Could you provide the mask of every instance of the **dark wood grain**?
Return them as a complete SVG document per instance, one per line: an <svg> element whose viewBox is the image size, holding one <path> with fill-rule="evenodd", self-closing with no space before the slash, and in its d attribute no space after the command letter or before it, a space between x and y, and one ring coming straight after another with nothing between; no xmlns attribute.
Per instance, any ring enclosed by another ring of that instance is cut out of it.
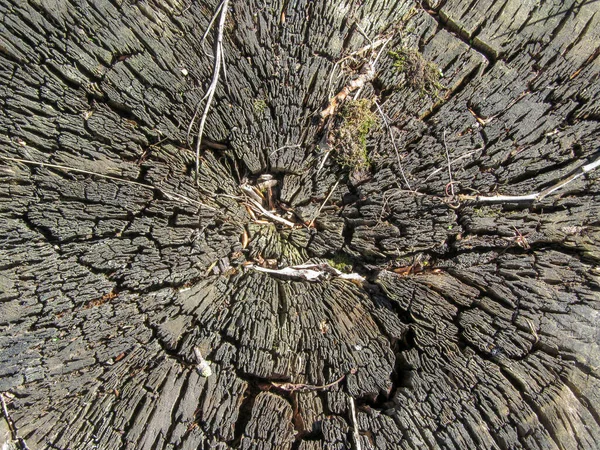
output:
<svg viewBox="0 0 600 450"><path fill-rule="evenodd" d="M212 33L203 45L202 37L217 6L215 2L151 0L7 1L0 4L0 388L16 437L3 422L0 442L31 449L414 449L596 449L600 440L600 325L600 170L589 172L539 201L488 203L481 196L533 194L553 186L600 157L600 15L597 1L318 1L231 2L225 27L226 76L221 77L206 124L199 178L194 178L195 156L186 130L212 76ZM360 172L338 164L333 136L343 117L321 118L320 114L374 53L354 53L380 38L389 39L370 80L351 94L377 102L388 123L372 128L366 139L369 170ZM422 88L397 69L391 50L412 49L441 71L437 88ZM251 210L240 186L255 186L262 174L273 174L275 214L296 225L291 227ZM360 275L364 282L344 280L330 271L316 282L253 270L254 265L276 270L305 263L328 264ZM197 371L196 347L211 366L208 377Z"/></svg>

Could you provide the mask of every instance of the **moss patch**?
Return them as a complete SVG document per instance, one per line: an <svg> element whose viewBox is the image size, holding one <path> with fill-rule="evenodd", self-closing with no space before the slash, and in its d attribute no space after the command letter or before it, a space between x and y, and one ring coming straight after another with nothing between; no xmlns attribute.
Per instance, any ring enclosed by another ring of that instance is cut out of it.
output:
<svg viewBox="0 0 600 450"><path fill-rule="evenodd" d="M379 117L371 110L373 101L366 99L348 101L341 109L336 119L339 124L333 134L333 139L336 158L337 162L343 166L349 168L354 171L368 168L370 164L367 151L367 137L370 131L379 126Z"/></svg>
<svg viewBox="0 0 600 450"><path fill-rule="evenodd" d="M438 97L439 93L444 87L440 82L442 75L440 68L434 63L425 59L421 53L415 49L402 48L396 51L389 52L389 55L393 58L394 62L393 67L400 73L405 74L407 84L414 89L419 90L422 94L426 94Z"/></svg>
<svg viewBox="0 0 600 450"><path fill-rule="evenodd" d="M261 99L256 99L253 104L254 110L257 114L261 114L266 110L267 106L267 104L265 100Z"/></svg>
<svg viewBox="0 0 600 450"><path fill-rule="evenodd" d="M351 260L347 255L340 253L336 253L334 257L328 260L330 266L342 272L348 273L352 271L353 264Z"/></svg>

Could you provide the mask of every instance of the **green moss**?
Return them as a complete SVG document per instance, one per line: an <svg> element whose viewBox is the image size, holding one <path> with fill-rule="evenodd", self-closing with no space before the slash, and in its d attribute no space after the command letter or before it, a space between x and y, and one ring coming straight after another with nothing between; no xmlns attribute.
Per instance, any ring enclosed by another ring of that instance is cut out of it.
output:
<svg viewBox="0 0 600 450"><path fill-rule="evenodd" d="M472 214L474 217L483 218L495 218L499 217L501 213L501 209L492 207L482 206L483 207L478 207L474 208Z"/></svg>
<svg viewBox="0 0 600 450"><path fill-rule="evenodd" d="M254 101L253 105L254 109L257 114L262 114L266 109L268 105L267 104L265 100L262 99L258 99Z"/></svg>
<svg viewBox="0 0 600 450"><path fill-rule="evenodd" d="M393 67L400 73L405 74L407 84L415 90L419 90L422 94L426 94L438 97L440 91L445 88L440 82L442 73L438 65L425 59L417 49L402 48L398 50L388 52L394 61Z"/></svg>
<svg viewBox="0 0 600 450"><path fill-rule="evenodd" d="M348 101L341 109L336 119L339 124L333 134L334 138L334 146L337 162L343 166L351 169L355 171L368 168L370 164L367 149L367 137L371 130L379 126L379 117L371 110L373 101L366 99Z"/></svg>
<svg viewBox="0 0 600 450"><path fill-rule="evenodd" d="M353 266L352 262L348 256L344 254L338 253L332 258L328 260L331 267L332 267L342 272L348 273L352 271Z"/></svg>

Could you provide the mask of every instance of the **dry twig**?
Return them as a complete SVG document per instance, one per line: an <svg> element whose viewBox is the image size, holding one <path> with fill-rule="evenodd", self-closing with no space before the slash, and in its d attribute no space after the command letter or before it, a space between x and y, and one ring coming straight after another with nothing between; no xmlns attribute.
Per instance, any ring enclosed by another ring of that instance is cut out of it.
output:
<svg viewBox="0 0 600 450"><path fill-rule="evenodd" d="M405 174L398 150L393 133L385 115L382 110L379 104L375 100L375 104L387 130L390 136L391 141L396 155L398 166L404 181L410 191L413 191L412 187L411 187Z"/></svg>
<svg viewBox="0 0 600 450"><path fill-rule="evenodd" d="M11 437L12 442L8 441L3 444L2 449L9 448L18 448L22 450L28 450L28 447L25 442L24 439L18 436L18 432L13 420L10 416L6 405L4 397L4 393L0 393L0 403L2 410L3 415L8 427ZM15 446L18 445L18 447Z"/></svg>
<svg viewBox="0 0 600 450"><path fill-rule="evenodd" d="M309 263L300 265L286 267L281 269L271 269L254 265L249 265L248 267L260 272L281 276L285 278L315 282L326 280L333 277L361 283L366 279L357 273L346 274L338 270L326 263Z"/></svg>
<svg viewBox="0 0 600 450"><path fill-rule="evenodd" d="M334 381L330 383L323 385L296 384L287 382L278 382L272 381L269 383L277 388L288 392L292 392L296 391L300 392L319 391L325 390L339 383L344 379L346 375L342 375L341 377Z"/></svg>
<svg viewBox="0 0 600 450"><path fill-rule="evenodd" d="M451 200L455 199L455 194L453 185L454 185L453 179L452 177L451 162L447 145L446 140L446 132L444 129L443 134L443 142L445 150L446 157L447 159L447 163L449 178L449 183L451 195Z"/></svg>
<svg viewBox="0 0 600 450"><path fill-rule="evenodd" d="M375 58L365 63L362 68L361 72L358 77L352 80L345 86L334 96L330 100L328 106L320 113L322 121L323 121L334 114L338 107L346 98L349 94L358 89L360 90L366 83L372 80L376 73L375 66L379 58L385 47L390 40L390 38L378 40L355 53L371 50L371 51L380 46L382 46ZM339 61L342 61L349 57L349 56Z"/></svg>
<svg viewBox="0 0 600 450"><path fill-rule="evenodd" d="M464 153L460 156L451 161L451 164L455 164L459 161L472 155L479 151L485 150L483 146L470 151ZM436 174L443 170L443 166L432 171L426 178L423 183L425 183L430 179Z"/></svg>
<svg viewBox="0 0 600 450"><path fill-rule="evenodd" d="M534 324L533 323L530 319L527 318L525 319L527 323L534 338L534 345L538 343L540 339Z"/></svg>
<svg viewBox="0 0 600 450"><path fill-rule="evenodd" d="M281 217L267 210L263 207L261 203L251 198L248 198L249 203L247 204L252 208L258 210L259 213L267 217L272 220L280 223L293 229L296 225L295 223Z"/></svg>
<svg viewBox="0 0 600 450"><path fill-rule="evenodd" d="M600 157L591 163L579 167L574 173L550 187L542 191L526 195L520 195L512 196L508 195L482 196L458 195L461 200L469 200L484 203L495 203L518 202L533 202L540 201L554 192L563 188L583 175L592 171L600 166Z"/></svg>
<svg viewBox="0 0 600 450"><path fill-rule="evenodd" d="M341 65L348 60L354 60L354 56L363 55L366 53L374 50L382 45L389 43L389 39L379 39L373 42L366 36L365 36L371 43L363 47L358 50L351 53L342 58L334 64L334 66L330 74L329 83L330 88L331 86L333 77L335 73L337 67ZM331 92L331 89L328 89L330 93L329 96L332 97L334 92Z"/></svg>
<svg viewBox="0 0 600 450"><path fill-rule="evenodd" d="M309 228L313 226L314 222L318 217L323 208L330 198L337 187L340 181L339 179L338 179L335 184L332 188L330 192L325 199L314 216L310 222L308 226Z"/></svg>
<svg viewBox="0 0 600 450"><path fill-rule="evenodd" d="M206 120L210 109L221 71L221 67L223 64L223 71L225 72L223 45L223 36L228 7L229 0L223 0L218 7L202 38L203 42L215 21L218 14L219 22L217 30L217 35L214 52L215 52L213 71L211 82L204 97L200 101L197 106L194 114L188 128L188 137L190 133L197 116L201 103L206 101L200 121L195 148L196 158L196 165L195 172L197 181L199 177L200 148Z"/></svg>
<svg viewBox="0 0 600 450"><path fill-rule="evenodd" d="M350 397L350 408L352 420L353 430L353 436L355 444L355 449L357 450L361 450L360 435L358 429L358 423L356 415L356 411L355 407L354 398Z"/></svg>

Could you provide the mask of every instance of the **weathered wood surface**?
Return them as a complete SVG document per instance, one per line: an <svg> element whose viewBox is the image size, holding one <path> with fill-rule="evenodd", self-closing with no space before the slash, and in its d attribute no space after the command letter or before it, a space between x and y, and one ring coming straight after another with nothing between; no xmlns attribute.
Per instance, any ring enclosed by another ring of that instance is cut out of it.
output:
<svg viewBox="0 0 600 450"><path fill-rule="evenodd" d="M482 203L458 195L523 195L543 191L600 157L600 7L598 1L363 1L231 2L224 41L227 79L221 78L204 136L214 143L204 150L198 188L193 177L194 157L186 140L186 129L212 75L211 36L203 47L201 39L218 4L173 0L7 1L0 4L0 155L68 167L115 177L111 179L54 167L0 160L0 387L9 418L23 448L90 449L236 448L241 449L447 448L466 449L595 449L600 441L600 169L588 173L538 202ZM376 99L390 122L407 181L403 177L385 126L368 135L371 171L360 183L330 157L321 170L323 133L318 118L330 98L357 75L339 72L337 61L382 36L393 36L386 49L415 48L444 71L438 96L417 91L393 66L393 59L383 51L374 78L361 89L361 98ZM295 229L273 223L256 223L239 199L242 177L252 182L263 172L276 175L278 199L294 211ZM316 282L286 279L243 266L249 260L277 269L312 259L345 261L366 280L362 285L334 277ZM195 346L211 364L212 375L204 378L196 371ZM449 201L446 148L450 161L458 207ZM330 194L313 227L301 226L310 222Z"/></svg>

